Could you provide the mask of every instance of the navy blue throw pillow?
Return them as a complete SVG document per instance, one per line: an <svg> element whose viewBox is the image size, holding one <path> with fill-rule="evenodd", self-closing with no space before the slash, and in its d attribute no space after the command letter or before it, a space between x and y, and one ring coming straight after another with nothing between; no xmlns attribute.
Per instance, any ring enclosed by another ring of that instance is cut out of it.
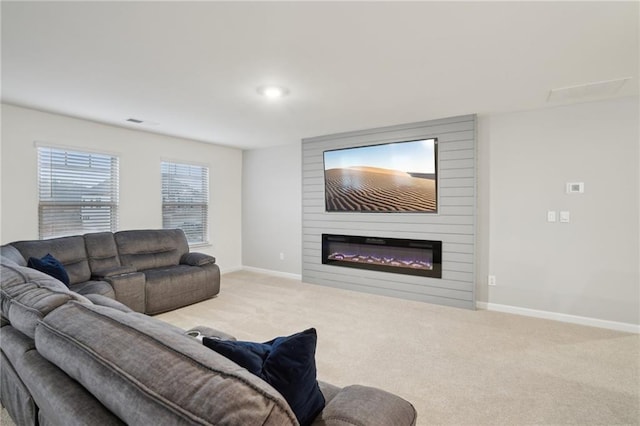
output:
<svg viewBox="0 0 640 426"><path fill-rule="evenodd" d="M316 377L315 353L317 341L317 335L314 327L302 332L285 337L279 337L264 343L221 340L204 337L203 344L238 364L264 380L277 390L286 400L302 426L309 425L325 406L325 400L319 388Z"/></svg>
<svg viewBox="0 0 640 426"><path fill-rule="evenodd" d="M69 277L61 262L54 257L50 254L48 254L40 259L32 257L29 258L27 266L37 270L53 277L64 283L68 287L70 283Z"/></svg>

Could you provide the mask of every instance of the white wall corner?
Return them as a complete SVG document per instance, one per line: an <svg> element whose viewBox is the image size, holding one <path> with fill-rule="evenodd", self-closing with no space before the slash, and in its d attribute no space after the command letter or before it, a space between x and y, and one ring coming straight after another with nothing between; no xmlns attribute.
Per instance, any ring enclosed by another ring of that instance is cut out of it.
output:
<svg viewBox="0 0 640 426"><path fill-rule="evenodd" d="M243 270L243 266L239 265L241 266L237 266L220 268L220 271L221 275L222 275Z"/></svg>
<svg viewBox="0 0 640 426"><path fill-rule="evenodd" d="M296 274L278 271L248 266L242 266L241 269L246 271L258 273L262 273L268 275L285 278L294 279L299 281L303 280L300 274Z"/></svg>

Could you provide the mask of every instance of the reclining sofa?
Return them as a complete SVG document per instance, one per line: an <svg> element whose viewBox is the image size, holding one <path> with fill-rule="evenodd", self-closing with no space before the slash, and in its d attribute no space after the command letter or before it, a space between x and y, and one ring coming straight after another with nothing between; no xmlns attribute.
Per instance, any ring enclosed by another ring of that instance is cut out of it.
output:
<svg viewBox="0 0 640 426"><path fill-rule="evenodd" d="M208 299L218 294L220 287L220 272L214 257L199 253L190 253L186 237L181 229L161 229L157 230L130 230L113 233L105 232L42 240L18 241L0 247L0 254L21 266L26 266L29 258L41 258L50 254L62 264L69 278L69 289L81 295L99 294L118 301L135 311L148 314L157 314Z"/></svg>
<svg viewBox="0 0 640 426"><path fill-rule="evenodd" d="M79 294L54 278L1 256L0 312L2 321L0 345L0 401L17 425L215 425L242 426L247 425L286 426L299 424L286 399L265 381L191 337L185 331L154 318L134 311L116 300L98 293ZM319 381L319 388L325 400L324 408L312 420L311 426L413 426L416 421L416 412L410 403L399 397L378 389L362 386L338 387ZM232 338L214 330L200 330L204 334L223 339ZM136 265L159 266L150 256ZM121 250L119 259L132 259L125 256Z"/></svg>

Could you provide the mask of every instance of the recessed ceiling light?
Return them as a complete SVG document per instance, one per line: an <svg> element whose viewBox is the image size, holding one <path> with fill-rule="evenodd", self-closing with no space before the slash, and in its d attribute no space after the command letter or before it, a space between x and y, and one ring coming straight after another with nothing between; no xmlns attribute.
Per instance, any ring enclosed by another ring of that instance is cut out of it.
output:
<svg viewBox="0 0 640 426"><path fill-rule="evenodd" d="M265 86L261 86L257 88L257 92L261 95L266 97L270 99L277 99L288 95L289 91L286 87L271 85L267 85Z"/></svg>

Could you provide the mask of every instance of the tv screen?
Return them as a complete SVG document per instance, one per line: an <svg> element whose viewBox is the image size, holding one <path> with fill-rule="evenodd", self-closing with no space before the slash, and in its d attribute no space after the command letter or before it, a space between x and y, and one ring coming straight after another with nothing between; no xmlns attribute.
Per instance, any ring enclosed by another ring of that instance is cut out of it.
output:
<svg viewBox="0 0 640 426"><path fill-rule="evenodd" d="M327 212L394 212L437 213L437 139L424 139L325 151L324 156L325 204Z"/></svg>

